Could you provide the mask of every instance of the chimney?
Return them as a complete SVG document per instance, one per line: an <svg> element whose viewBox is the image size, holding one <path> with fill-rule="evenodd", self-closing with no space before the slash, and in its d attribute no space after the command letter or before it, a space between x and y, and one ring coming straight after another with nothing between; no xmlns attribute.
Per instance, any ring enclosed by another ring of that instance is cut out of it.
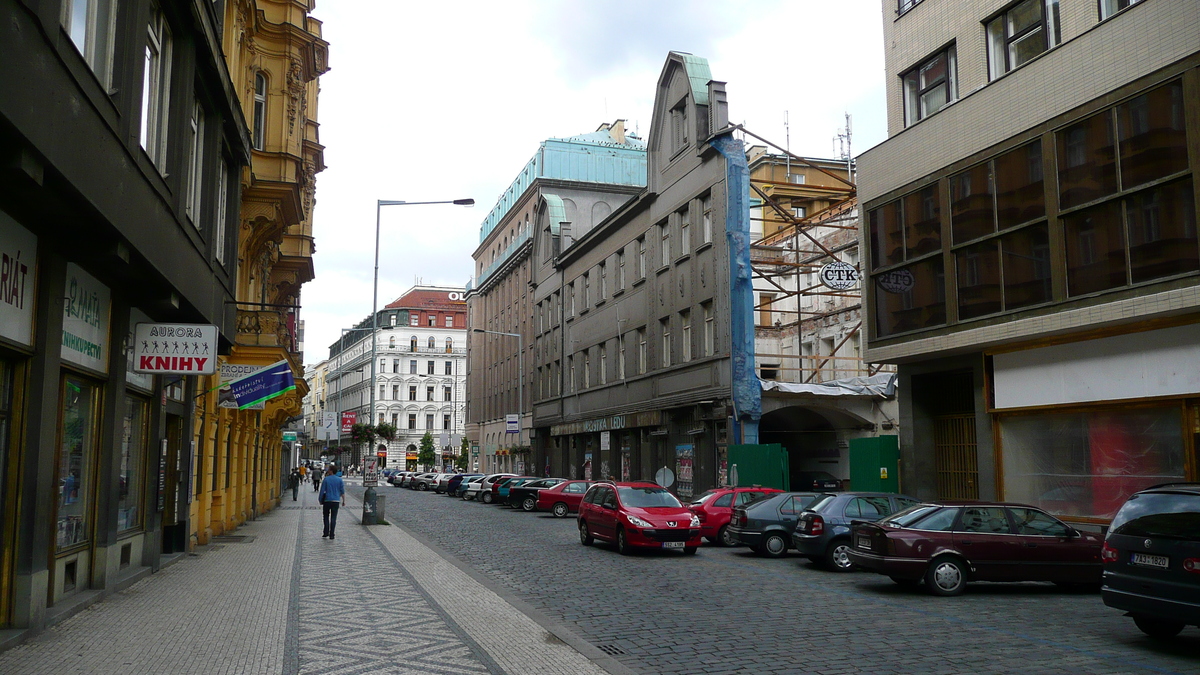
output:
<svg viewBox="0 0 1200 675"><path fill-rule="evenodd" d="M609 128L609 132L615 143L622 144L626 144L625 127L625 119L616 119Z"/></svg>

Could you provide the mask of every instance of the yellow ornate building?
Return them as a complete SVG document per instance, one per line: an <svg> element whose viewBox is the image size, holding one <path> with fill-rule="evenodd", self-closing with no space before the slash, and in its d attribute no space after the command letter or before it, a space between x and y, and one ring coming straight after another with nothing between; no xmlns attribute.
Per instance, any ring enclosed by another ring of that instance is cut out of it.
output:
<svg viewBox="0 0 1200 675"><path fill-rule="evenodd" d="M310 16L316 0L229 0L223 4L222 43L229 73L251 133L252 163L242 174L238 245L236 341L222 361L223 368L265 366L287 359L291 365L298 388L251 411L219 407L220 375L209 377L195 408L194 498L191 502L192 545L198 545L277 505L291 461L282 451L281 425L302 413L301 402L307 391L297 337L301 285L314 278L312 222L316 174L325 169L317 122L318 77L328 70L328 45L321 37L321 23Z"/></svg>

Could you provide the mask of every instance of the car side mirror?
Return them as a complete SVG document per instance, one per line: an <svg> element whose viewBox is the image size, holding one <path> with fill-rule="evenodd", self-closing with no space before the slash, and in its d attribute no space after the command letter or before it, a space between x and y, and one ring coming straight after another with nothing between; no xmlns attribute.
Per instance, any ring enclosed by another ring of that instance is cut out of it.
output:
<svg viewBox="0 0 1200 675"><path fill-rule="evenodd" d="M1067 539L1076 539L1082 537L1082 533L1076 529L1068 526Z"/></svg>

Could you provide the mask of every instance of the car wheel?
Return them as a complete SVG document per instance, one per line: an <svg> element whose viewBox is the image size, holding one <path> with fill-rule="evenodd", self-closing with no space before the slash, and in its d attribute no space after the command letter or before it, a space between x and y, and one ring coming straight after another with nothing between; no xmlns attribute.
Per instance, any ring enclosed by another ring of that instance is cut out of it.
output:
<svg viewBox="0 0 1200 675"><path fill-rule="evenodd" d="M728 526L722 526L719 530L715 541L719 546L730 547L737 545L738 542L734 539L733 535L729 533Z"/></svg>
<svg viewBox="0 0 1200 675"><path fill-rule="evenodd" d="M925 584L931 593L941 596L954 596L962 593L966 583L966 568L962 562L952 557L944 557L933 560L925 577Z"/></svg>
<svg viewBox="0 0 1200 675"><path fill-rule="evenodd" d="M1136 625L1141 631L1152 638L1159 639L1168 639L1176 636L1184 629L1185 623L1153 618L1143 615L1134 615L1133 618Z"/></svg>
<svg viewBox="0 0 1200 675"><path fill-rule="evenodd" d="M623 529L618 529L616 539L617 551L622 555L629 555L632 553L632 549L628 543Z"/></svg>
<svg viewBox="0 0 1200 675"><path fill-rule="evenodd" d="M527 497L522 503L522 509L527 512L531 512L535 510L537 502L533 497Z"/></svg>
<svg viewBox="0 0 1200 675"><path fill-rule="evenodd" d="M895 583L901 586L907 587L911 587L917 585L918 581L913 579L901 578L894 576L888 577Z"/></svg>
<svg viewBox="0 0 1200 675"><path fill-rule="evenodd" d="M788 547L786 540L782 534L778 533L767 533L764 537L761 547L763 554L769 557L776 558L782 557L787 553Z"/></svg>
<svg viewBox="0 0 1200 675"><path fill-rule="evenodd" d="M552 509L553 516L561 518L566 517L569 513L569 507L565 503L559 502L554 505Z"/></svg>
<svg viewBox="0 0 1200 675"><path fill-rule="evenodd" d="M486 504L490 504L493 502L493 498L492 493L488 492L483 494L482 498L482 502Z"/></svg>
<svg viewBox="0 0 1200 675"><path fill-rule="evenodd" d="M587 525L585 521L581 521L579 524L579 533L581 544L585 546L591 546L595 540L589 533Z"/></svg>
<svg viewBox="0 0 1200 675"><path fill-rule="evenodd" d="M853 570L853 565L848 556L848 552L850 548L849 540L844 539L840 539L832 542L827 548L824 561L827 568L836 572L849 572Z"/></svg>
<svg viewBox="0 0 1200 675"><path fill-rule="evenodd" d="M418 490L421 491L427 491L428 489L428 484L424 483L420 483L418 486Z"/></svg>
<svg viewBox="0 0 1200 675"><path fill-rule="evenodd" d="M685 547L683 550L684 554L689 555L695 555L699 547Z"/></svg>

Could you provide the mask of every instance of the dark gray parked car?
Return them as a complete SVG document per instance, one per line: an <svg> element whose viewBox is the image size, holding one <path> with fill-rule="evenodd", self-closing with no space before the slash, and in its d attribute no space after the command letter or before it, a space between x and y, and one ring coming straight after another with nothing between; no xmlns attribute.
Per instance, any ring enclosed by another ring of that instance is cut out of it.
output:
<svg viewBox="0 0 1200 675"><path fill-rule="evenodd" d="M819 496L812 492L784 492L772 494L733 509L726 535L737 545L747 546L760 555L779 557L785 555L790 545L790 534L794 529L800 513Z"/></svg>
<svg viewBox="0 0 1200 675"><path fill-rule="evenodd" d="M916 499L903 495L873 492L842 492L833 494L822 494L801 513L791 537L792 545L801 554L833 571L848 572L854 568L846 553L851 549L851 522L856 521L874 521L919 503Z"/></svg>

